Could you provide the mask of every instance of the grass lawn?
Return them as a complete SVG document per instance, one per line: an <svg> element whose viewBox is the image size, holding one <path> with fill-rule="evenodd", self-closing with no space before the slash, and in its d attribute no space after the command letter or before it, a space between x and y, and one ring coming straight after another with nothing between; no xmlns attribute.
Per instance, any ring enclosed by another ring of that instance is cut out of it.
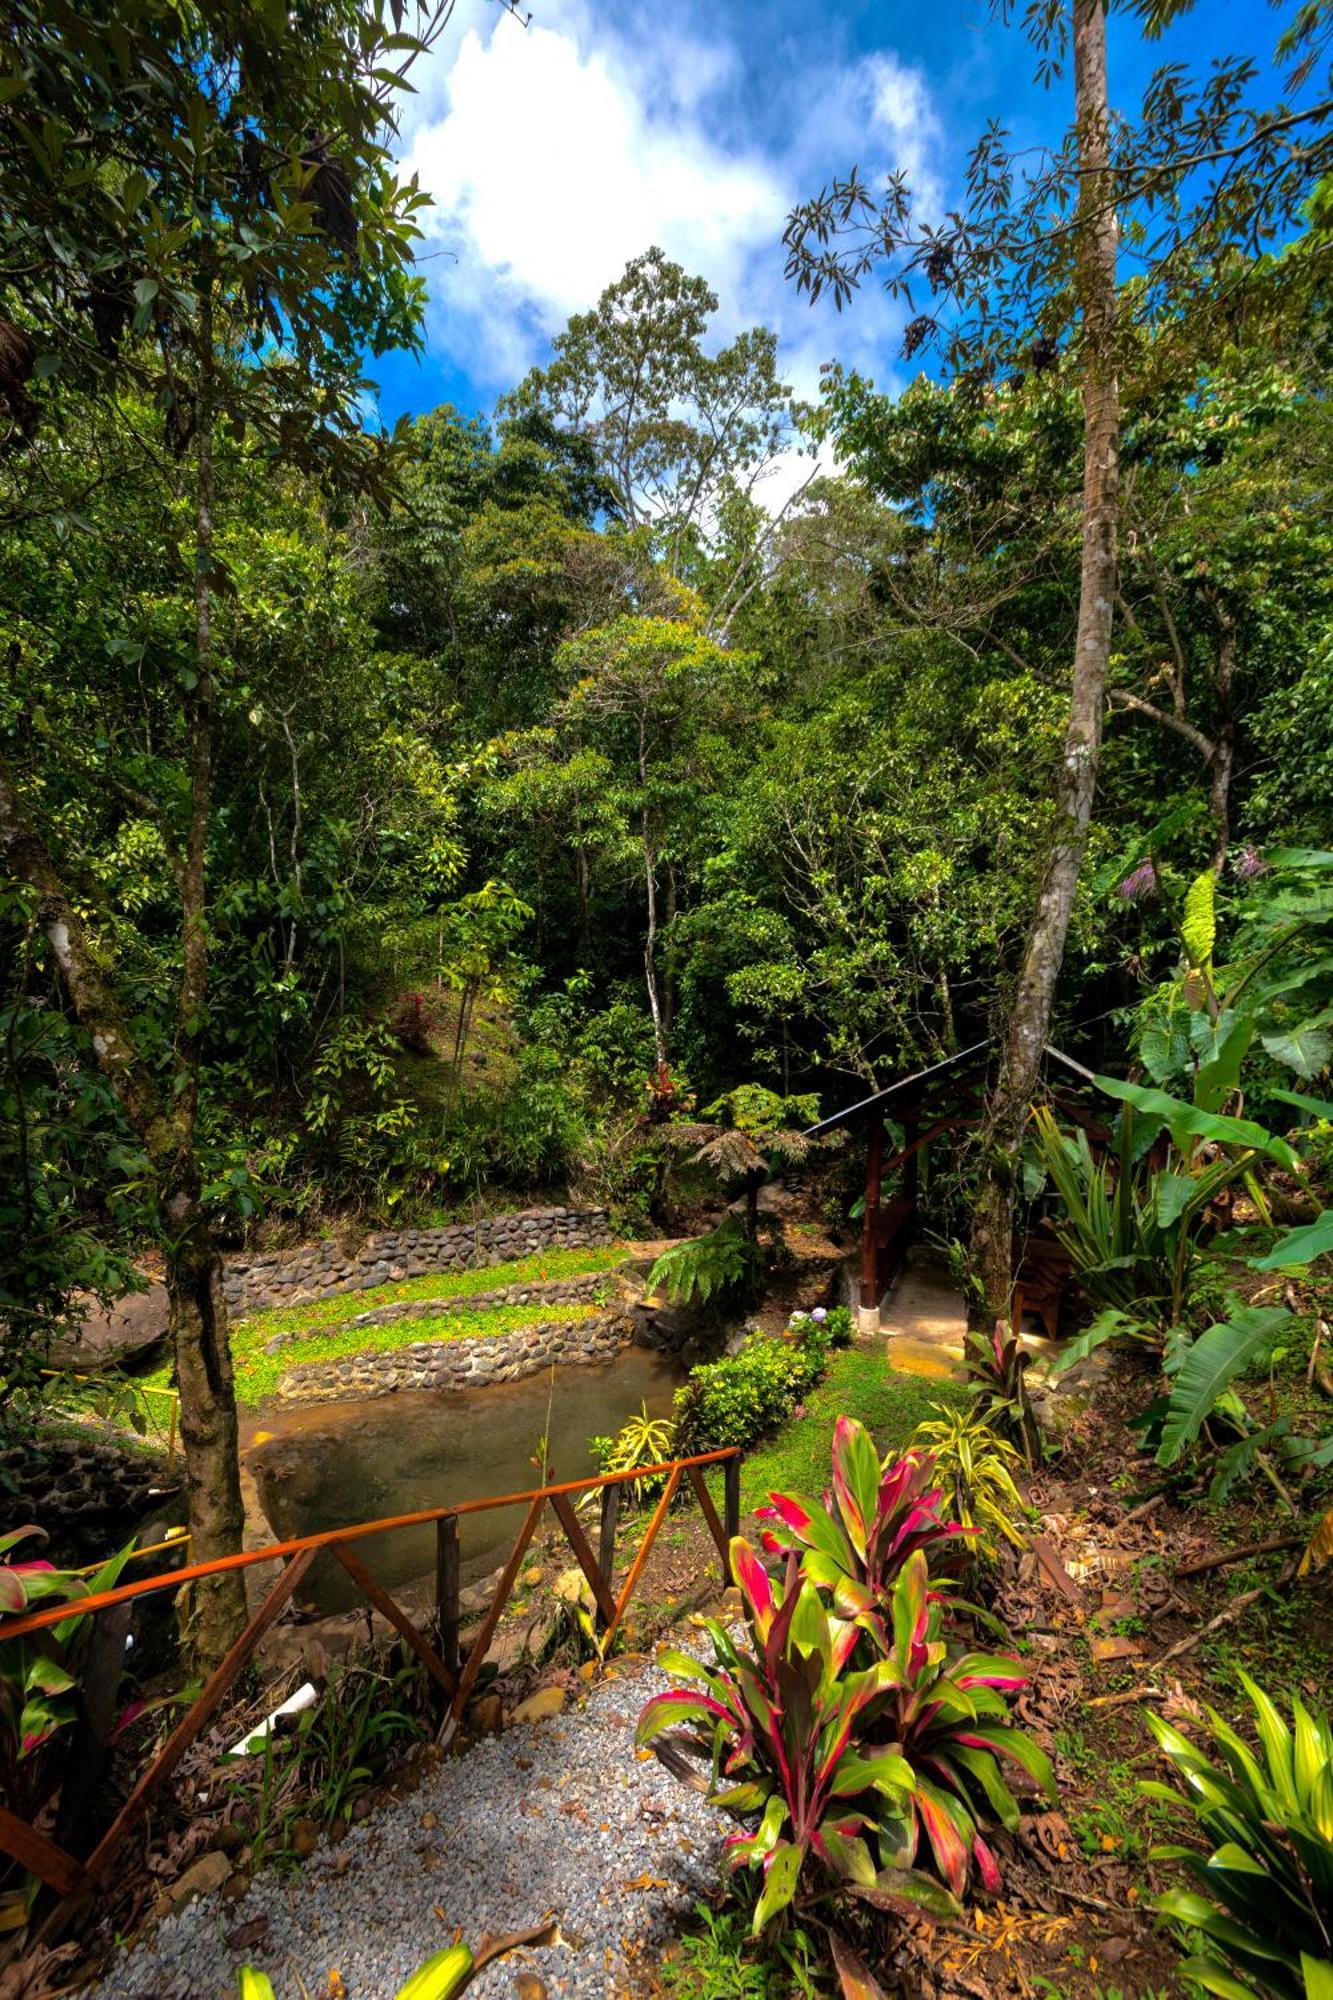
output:
<svg viewBox="0 0 1333 2000"><path fill-rule="evenodd" d="M417 1340L492 1340L496 1334L515 1334L527 1326L539 1326L548 1320L589 1320L601 1308L560 1302L543 1306L491 1306L482 1310L389 1321L385 1326L340 1326L264 1355L264 1343L273 1336L268 1313L232 1325L232 1365L236 1371L236 1402L245 1409L271 1395L290 1368L304 1368L307 1362L335 1362L351 1354L391 1354ZM145 1386L170 1387L170 1363L144 1377ZM291 1317L281 1314L282 1331L294 1324ZM496 1266L496 1270L512 1270L512 1266Z"/></svg>
<svg viewBox="0 0 1333 2000"><path fill-rule="evenodd" d="M793 1490L813 1496L823 1491L830 1479L830 1448L834 1425L840 1414L857 1418L869 1429L883 1455L892 1447L905 1445L915 1427L932 1415L931 1404L963 1407L969 1399L961 1383L894 1372L887 1367L883 1345L834 1350L825 1379L805 1398L805 1414L748 1452L742 1468L742 1512L749 1515L771 1490Z"/></svg>
<svg viewBox="0 0 1333 2000"><path fill-rule="evenodd" d="M324 1326L337 1326L356 1314L399 1302L463 1298L513 1285L563 1279L611 1271L626 1260L626 1247L613 1245L600 1248L550 1250L506 1263L469 1270L435 1273L365 1289L353 1289L330 1298L294 1306L272 1308L233 1320L233 1348L236 1333L256 1331L260 1345L277 1332L302 1331Z"/></svg>

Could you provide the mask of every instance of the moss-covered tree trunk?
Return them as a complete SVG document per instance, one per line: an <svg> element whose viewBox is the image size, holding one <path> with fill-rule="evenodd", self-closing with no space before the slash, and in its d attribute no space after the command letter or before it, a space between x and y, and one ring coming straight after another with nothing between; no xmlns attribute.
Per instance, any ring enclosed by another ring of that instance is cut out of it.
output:
<svg viewBox="0 0 1333 2000"><path fill-rule="evenodd" d="M1052 841L1017 983L1007 1013L999 1073L982 1134L982 1164L971 1242L972 1269L980 1290L976 1308L980 1325L1008 1319L1012 1280L1011 1242L1019 1149L1045 1046L1086 842L1096 785L1116 589L1119 407L1115 346L1118 231L1110 170L1105 0L1072 0L1075 108L1080 180L1075 248L1077 292L1080 310L1083 425L1082 552L1078 620L1069 717L1056 779Z"/></svg>

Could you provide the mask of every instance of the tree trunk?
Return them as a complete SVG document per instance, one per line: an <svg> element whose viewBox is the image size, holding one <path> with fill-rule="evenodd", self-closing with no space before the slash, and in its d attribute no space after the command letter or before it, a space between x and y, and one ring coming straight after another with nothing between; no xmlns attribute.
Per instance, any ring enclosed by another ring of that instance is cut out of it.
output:
<svg viewBox="0 0 1333 2000"><path fill-rule="evenodd" d="M981 1326L1007 1319L1011 1289L1013 1208L1019 1149L1048 1031L1095 793L1116 585L1119 409L1115 351L1117 236L1109 164L1105 0L1072 0L1076 130L1080 171L1075 279L1081 315L1084 460L1080 596L1068 726L1055 788L1055 824L1051 850L1006 1025L1000 1067L983 1132L981 1170L971 1242L972 1271L981 1291L975 1306Z"/></svg>
<svg viewBox="0 0 1333 2000"><path fill-rule="evenodd" d="M242 1546L244 1515L240 1489L236 1410L221 1261L204 1213L195 1204L185 1215L185 1231L167 1260L165 1275L177 1380L191 1542L190 1560L203 1561L238 1551ZM194 1658L207 1667L217 1664L246 1620L245 1586L240 1573L225 1573L194 1586L182 1629Z"/></svg>
<svg viewBox="0 0 1333 2000"><path fill-rule="evenodd" d="M1213 750L1209 772L1209 810L1214 823L1214 844L1211 864L1215 873L1221 874L1230 846L1230 786L1235 756L1235 722L1233 704L1235 657L1235 625L1227 614L1220 613L1222 621L1214 679L1217 719Z"/></svg>

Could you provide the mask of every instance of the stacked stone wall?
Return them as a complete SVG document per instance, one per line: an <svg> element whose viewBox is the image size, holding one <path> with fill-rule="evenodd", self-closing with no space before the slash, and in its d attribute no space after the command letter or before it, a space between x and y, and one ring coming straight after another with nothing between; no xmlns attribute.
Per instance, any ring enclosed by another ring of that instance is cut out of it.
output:
<svg viewBox="0 0 1333 2000"><path fill-rule="evenodd" d="M279 1401L304 1403L381 1397L402 1390L458 1390L514 1381L552 1365L586 1365L609 1360L634 1337L630 1315L617 1311L569 1321L541 1322L506 1335L414 1342L392 1351L368 1353L290 1368L282 1377L276 1393Z"/></svg>
<svg viewBox="0 0 1333 2000"><path fill-rule="evenodd" d="M438 1272L483 1268L545 1251L604 1246L614 1241L606 1209L579 1210L554 1207L494 1215L436 1229L411 1229L377 1233L351 1249L331 1239L288 1251L228 1257L224 1271L224 1289L230 1312L236 1316L277 1307L297 1305Z"/></svg>

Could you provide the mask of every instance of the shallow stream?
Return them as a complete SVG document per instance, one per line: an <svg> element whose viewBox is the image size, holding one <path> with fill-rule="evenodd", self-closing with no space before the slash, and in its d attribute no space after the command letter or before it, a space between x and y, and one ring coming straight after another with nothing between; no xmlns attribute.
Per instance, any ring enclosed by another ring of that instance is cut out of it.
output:
<svg viewBox="0 0 1333 2000"><path fill-rule="evenodd" d="M528 1488L538 1483L532 1461L543 1432L556 1479L575 1479L594 1474L586 1440L593 1435L614 1433L644 1402L652 1415L667 1415L682 1372L679 1362L654 1350L628 1347L608 1364L560 1367L513 1383L460 1392L400 1392L376 1399L306 1406L277 1404L258 1414L246 1456L267 1522L280 1538ZM431 1524L359 1540L355 1550L389 1588L434 1572L435 1530ZM522 1516L519 1508L462 1517L460 1524L461 1566L465 1583L493 1570L506 1559ZM312 1572L306 1599L325 1613L362 1601L341 1570L323 1556Z"/></svg>

